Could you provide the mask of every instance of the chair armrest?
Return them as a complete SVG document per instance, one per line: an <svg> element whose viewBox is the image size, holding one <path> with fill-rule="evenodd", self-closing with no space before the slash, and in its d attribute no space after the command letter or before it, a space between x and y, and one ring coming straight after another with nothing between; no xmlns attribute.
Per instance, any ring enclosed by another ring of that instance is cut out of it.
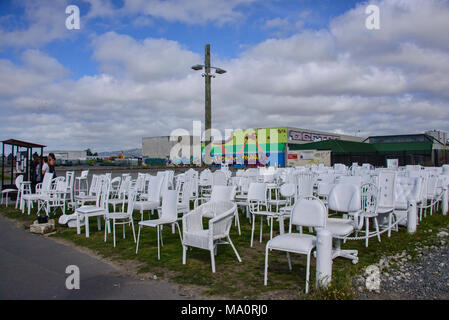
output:
<svg viewBox="0 0 449 320"><path fill-rule="evenodd" d="M203 230L202 220L202 216L200 212L196 210L194 210L182 216L182 224L183 232L187 232L198 231Z"/></svg>

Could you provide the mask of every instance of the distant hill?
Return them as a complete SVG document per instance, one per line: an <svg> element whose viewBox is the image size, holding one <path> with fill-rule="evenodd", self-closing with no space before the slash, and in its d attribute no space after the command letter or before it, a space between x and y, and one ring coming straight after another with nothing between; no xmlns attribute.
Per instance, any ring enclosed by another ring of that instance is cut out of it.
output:
<svg viewBox="0 0 449 320"><path fill-rule="evenodd" d="M142 155L142 149L140 148L136 148L134 149L124 150L116 151L98 152L98 155L103 157L112 156L117 156L120 154L124 155L127 157L141 157Z"/></svg>

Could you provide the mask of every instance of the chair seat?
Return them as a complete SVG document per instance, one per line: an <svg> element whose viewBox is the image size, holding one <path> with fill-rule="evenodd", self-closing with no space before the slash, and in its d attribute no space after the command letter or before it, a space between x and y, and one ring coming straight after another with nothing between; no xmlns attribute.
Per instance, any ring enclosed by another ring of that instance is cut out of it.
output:
<svg viewBox="0 0 449 320"><path fill-rule="evenodd" d="M106 215L105 213L105 218L112 219L128 219L130 218L129 214L125 213L107 213Z"/></svg>
<svg viewBox="0 0 449 320"><path fill-rule="evenodd" d="M332 218L328 218L327 222L326 227L333 235L340 236L346 236L350 234L354 231L354 228L351 220L347 219Z"/></svg>
<svg viewBox="0 0 449 320"><path fill-rule="evenodd" d="M158 225L169 224L174 223L178 220L175 219L173 220L161 218L161 219L146 220L139 222L139 225L152 227L156 227Z"/></svg>
<svg viewBox="0 0 449 320"><path fill-rule="evenodd" d="M378 207L378 213L383 214L383 213L387 213L393 211L393 208L389 207Z"/></svg>
<svg viewBox="0 0 449 320"><path fill-rule="evenodd" d="M134 209L137 210L153 210L158 208L159 206L159 202L157 201L136 201L134 204Z"/></svg>
<svg viewBox="0 0 449 320"><path fill-rule="evenodd" d="M256 215L271 216L276 216L279 214L275 212L265 211L257 211L252 213Z"/></svg>
<svg viewBox="0 0 449 320"><path fill-rule="evenodd" d="M106 211L103 208L92 205L87 205L77 208L76 211L77 213L86 214L94 213L102 211Z"/></svg>
<svg viewBox="0 0 449 320"><path fill-rule="evenodd" d="M122 199L116 198L114 199L110 199L108 200L110 204L121 204L127 201L125 200L127 199Z"/></svg>
<svg viewBox="0 0 449 320"><path fill-rule="evenodd" d="M16 192L19 190L13 189L5 189L0 192L2 193Z"/></svg>
<svg viewBox="0 0 449 320"><path fill-rule="evenodd" d="M38 194L25 194L21 197L25 200L36 200L36 201L42 197L42 195Z"/></svg>
<svg viewBox="0 0 449 320"><path fill-rule="evenodd" d="M86 201L84 202L91 201L96 201L97 197L92 195L77 195L76 197L75 195L75 200L78 201Z"/></svg>
<svg viewBox="0 0 449 320"><path fill-rule="evenodd" d="M296 252L307 253L316 246L316 237L312 235L306 234L290 233L279 235L270 240L267 244L268 248L285 251Z"/></svg>

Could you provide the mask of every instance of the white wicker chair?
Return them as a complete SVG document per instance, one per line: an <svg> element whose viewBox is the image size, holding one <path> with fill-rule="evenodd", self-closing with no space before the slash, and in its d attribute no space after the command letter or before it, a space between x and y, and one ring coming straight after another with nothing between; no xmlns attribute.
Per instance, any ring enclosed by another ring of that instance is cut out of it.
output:
<svg viewBox="0 0 449 320"><path fill-rule="evenodd" d="M230 201L214 201L203 204L187 214L183 216L182 220L183 236L182 242L183 248L183 264L186 264L186 252L188 247L196 247L210 251L212 270L215 274L215 256L218 244L230 244L236 255L239 262L241 262L241 259L229 236L230 229L236 208L236 204ZM209 213L213 211L215 217L209 220L208 225L208 229L203 229L202 218L205 213ZM224 237L228 241L223 241Z"/></svg>

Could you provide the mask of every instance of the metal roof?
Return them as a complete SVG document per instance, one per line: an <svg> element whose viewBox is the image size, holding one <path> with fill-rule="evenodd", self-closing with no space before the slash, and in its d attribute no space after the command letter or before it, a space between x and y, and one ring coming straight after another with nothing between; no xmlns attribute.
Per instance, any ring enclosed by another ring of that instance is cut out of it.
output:
<svg viewBox="0 0 449 320"><path fill-rule="evenodd" d="M9 140L0 141L4 144L12 145L21 147L30 148L43 148L47 146L39 144L24 141L15 139L7 139Z"/></svg>

